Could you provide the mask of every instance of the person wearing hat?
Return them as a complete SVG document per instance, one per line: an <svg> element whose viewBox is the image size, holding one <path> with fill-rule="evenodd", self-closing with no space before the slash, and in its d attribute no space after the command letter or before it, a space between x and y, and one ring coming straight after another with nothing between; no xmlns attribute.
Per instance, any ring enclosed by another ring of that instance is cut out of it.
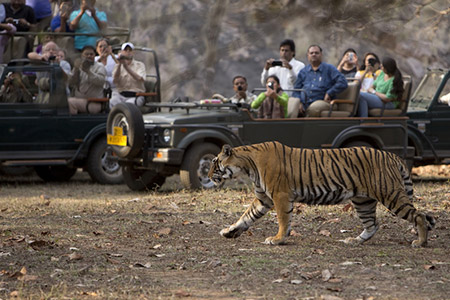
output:
<svg viewBox="0 0 450 300"><path fill-rule="evenodd" d="M112 92L112 96L110 100L110 108L119 103L124 102L129 102L141 106L144 104L145 100L143 96L136 97L136 93L141 93L145 92L145 85L144 85L146 74L145 64L134 59L134 44L127 42L121 45L121 50L118 56L119 63L114 67L113 74L113 81L116 87L116 89Z"/></svg>

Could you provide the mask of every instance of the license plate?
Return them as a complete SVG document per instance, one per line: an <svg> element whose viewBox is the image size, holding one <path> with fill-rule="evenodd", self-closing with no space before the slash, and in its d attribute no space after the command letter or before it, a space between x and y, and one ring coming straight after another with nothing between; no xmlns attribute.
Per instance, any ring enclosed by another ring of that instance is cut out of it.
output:
<svg viewBox="0 0 450 300"><path fill-rule="evenodd" d="M112 135L110 134L107 135L107 144L112 145L123 146L127 146L127 136L123 135L123 129L120 127L114 127L113 129L113 133Z"/></svg>

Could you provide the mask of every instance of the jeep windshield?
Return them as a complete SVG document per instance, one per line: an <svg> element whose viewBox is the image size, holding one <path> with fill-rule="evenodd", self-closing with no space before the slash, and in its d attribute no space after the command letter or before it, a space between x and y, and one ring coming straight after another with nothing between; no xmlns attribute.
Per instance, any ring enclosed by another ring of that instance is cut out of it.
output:
<svg viewBox="0 0 450 300"><path fill-rule="evenodd" d="M431 104L437 90L445 75L445 70L430 70L424 77L415 91L409 103L408 108L408 112L419 111L427 111Z"/></svg>

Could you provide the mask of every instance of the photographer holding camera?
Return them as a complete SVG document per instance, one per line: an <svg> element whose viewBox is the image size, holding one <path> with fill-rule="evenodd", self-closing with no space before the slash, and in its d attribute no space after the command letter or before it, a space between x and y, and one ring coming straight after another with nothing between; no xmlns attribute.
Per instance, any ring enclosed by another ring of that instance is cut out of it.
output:
<svg viewBox="0 0 450 300"><path fill-rule="evenodd" d="M106 80L106 69L102 64L95 62L95 47L87 45L82 48L81 58L75 61L73 70L72 71L72 75L69 81L70 86L72 86L74 91L74 97L68 98L70 114L76 114L82 112L87 112L87 98L103 98L103 87ZM93 102L89 104L89 113L99 113L101 110L101 104L97 102Z"/></svg>
<svg viewBox="0 0 450 300"><path fill-rule="evenodd" d="M272 75L276 75L279 78L281 86L285 89L292 89L295 81L300 70L306 66L303 63L295 59L295 45L294 41L290 39L286 39L280 43L279 54L280 52L280 60L276 60L272 58L266 60L265 65L263 71L261 75L261 84L264 85L268 77ZM291 91L287 93L291 96Z"/></svg>
<svg viewBox="0 0 450 300"><path fill-rule="evenodd" d="M289 98L288 94L282 90L279 79L276 75L272 75L267 78L266 83L266 91L261 93L251 104L251 108L255 109L259 108L258 113L258 118L270 119L281 118L286 118Z"/></svg>
<svg viewBox="0 0 450 300"><path fill-rule="evenodd" d="M348 48L344 53L339 64L336 68L347 78L351 78L355 77L356 71L357 73L358 57L356 51L352 48Z"/></svg>
<svg viewBox="0 0 450 300"><path fill-rule="evenodd" d="M116 89L112 91L112 96L110 100L110 108L119 103L124 102L133 103L141 107L145 102L145 98L141 96L136 97L136 93L141 93L145 92L145 85L144 85L146 74L145 64L134 59L134 44L127 42L121 45L121 51L118 56L119 63L115 65L113 73L113 81L116 87Z"/></svg>
<svg viewBox="0 0 450 300"><path fill-rule="evenodd" d="M25 0L10 0L9 3L3 3L5 15L5 19L2 23L10 23L16 28L17 32L23 32L34 31L36 27L36 20L33 8L27 5ZM15 36L12 43L8 43L7 49L4 53L4 59L8 61L13 58L24 58L28 52L32 52L33 46L34 36L24 35L26 36ZM14 49L12 49L12 45L14 45Z"/></svg>
<svg viewBox="0 0 450 300"><path fill-rule="evenodd" d="M229 99L230 102L235 104L239 103L243 103L250 104L256 99L256 95L253 94L247 91L248 87L247 80L244 76L238 75L233 78L233 90L235 91L235 95L234 95L230 98Z"/></svg>
<svg viewBox="0 0 450 300"><path fill-rule="evenodd" d="M356 73L355 78L361 81L361 92L365 92L369 89L376 78L381 72L380 67L380 61L378 57L375 53L370 53L370 52L365 54L364 59L359 71Z"/></svg>

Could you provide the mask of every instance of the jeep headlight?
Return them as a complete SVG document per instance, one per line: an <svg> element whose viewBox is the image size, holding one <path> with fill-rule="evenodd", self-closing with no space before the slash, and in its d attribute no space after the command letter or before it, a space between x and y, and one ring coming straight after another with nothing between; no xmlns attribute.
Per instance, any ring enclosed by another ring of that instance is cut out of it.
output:
<svg viewBox="0 0 450 300"><path fill-rule="evenodd" d="M171 139L171 130L167 129L166 128L163 132L163 140L165 143L169 143Z"/></svg>

